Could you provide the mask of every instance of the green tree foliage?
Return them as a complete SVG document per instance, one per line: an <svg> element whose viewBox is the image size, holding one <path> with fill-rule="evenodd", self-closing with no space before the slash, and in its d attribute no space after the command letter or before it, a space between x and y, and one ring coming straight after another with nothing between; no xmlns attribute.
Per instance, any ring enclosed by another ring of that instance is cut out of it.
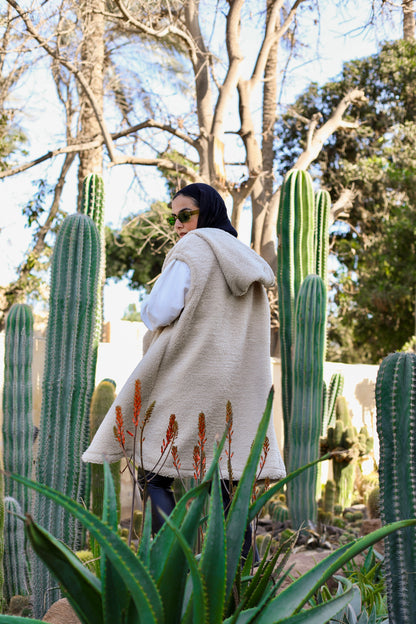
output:
<svg viewBox="0 0 416 624"><path fill-rule="evenodd" d="M152 287L149 283L157 277L161 270L166 253L174 245L174 236L167 223L166 218L168 211L166 203L162 202L155 202L149 210L134 217L128 217L119 231L106 228L106 278L121 279L127 275L130 287L136 289L144 286L148 292Z"/></svg>
<svg viewBox="0 0 416 624"><path fill-rule="evenodd" d="M123 315L122 320L125 320L133 322L141 321L141 316L139 311L138 311L135 303L130 303L125 311Z"/></svg>
<svg viewBox="0 0 416 624"><path fill-rule="evenodd" d="M349 121L360 121L357 130L342 129L331 137L314 163L314 172L320 176L322 185L330 190L333 201L337 200L345 187L354 188L356 194L350 214L348 226L340 222L334 223L333 230L336 235L333 249L340 263L335 273L337 313L333 314L328 346L330 357L351 361L377 362L389 352L400 348L408 338L414 334L416 273L414 259L416 224L416 122L416 94L414 87L416 76L416 42L400 40L383 46L378 55L345 64L340 79L319 87L313 83L288 113L281 128L280 138L283 146L282 171L288 169L296 156L302 151L308 126L304 121L318 115L324 121L345 93L354 88L364 89L368 101L351 110Z"/></svg>

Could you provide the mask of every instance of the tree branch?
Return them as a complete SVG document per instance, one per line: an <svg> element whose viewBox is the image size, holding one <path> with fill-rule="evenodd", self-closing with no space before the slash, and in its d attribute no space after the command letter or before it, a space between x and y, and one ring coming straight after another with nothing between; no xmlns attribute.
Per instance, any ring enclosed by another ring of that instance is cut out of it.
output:
<svg viewBox="0 0 416 624"><path fill-rule="evenodd" d="M317 158L326 140L339 128L359 128L358 122L347 122L341 118L350 105L366 102L365 93L361 90L356 89L349 92L341 101L336 108L332 115L316 132L312 132L308 138L308 142L305 150L299 157L293 167L297 169L307 169L311 162ZM317 121L315 117L310 122L313 131L315 128Z"/></svg>
<svg viewBox="0 0 416 624"><path fill-rule="evenodd" d="M190 50L193 64L197 63L197 57L198 49L194 40L190 34L184 28L179 28L171 23L158 30L145 25L142 21L136 19L128 10L125 6L122 0L115 0L115 3L127 22L132 25L140 31L156 38L163 38L170 34L176 35L184 41Z"/></svg>
<svg viewBox="0 0 416 624"><path fill-rule="evenodd" d="M284 4L283 0L277 0L273 6L269 21L267 25L265 36L260 50L258 55L253 73L250 79L250 90L252 90L258 82L262 79L266 63L269 55L270 49L273 45L283 37L289 28L295 16L298 6L306 0L296 0L289 11L284 22L280 27L276 29L276 25L280 14L280 10Z"/></svg>
<svg viewBox="0 0 416 624"><path fill-rule="evenodd" d="M357 195L357 192L354 187L349 188L344 188L341 193L337 201L332 205L330 213L330 225L334 223L337 219L348 219L350 211L353 205L354 200Z"/></svg>
<svg viewBox="0 0 416 624"><path fill-rule="evenodd" d="M84 143L74 143L58 149L52 150L41 156L26 163L4 171L0 171L0 179L13 176L41 163L62 154L67 154L90 150L98 147L104 143L104 139L101 136L94 140ZM181 139L196 149L196 141L192 139L187 135L179 130L167 124L160 123L152 119L148 120L119 132L110 134L113 141L139 131L146 128L157 128L169 132L173 135ZM125 160L122 156L118 156L116 162L113 162L114 165L119 164L124 164Z"/></svg>
<svg viewBox="0 0 416 624"><path fill-rule="evenodd" d="M15 0L6 0L16 11L24 23L28 31L45 51L53 58L68 69L79 83L85 92L89 100L100 127L105 144L111 161L115 163L117 159L110 133L108 131L102 115L96 102L92 91L80 70L72 63L59 55L37 31L35 27L27 15L27 12L22 9Z"/></svg>

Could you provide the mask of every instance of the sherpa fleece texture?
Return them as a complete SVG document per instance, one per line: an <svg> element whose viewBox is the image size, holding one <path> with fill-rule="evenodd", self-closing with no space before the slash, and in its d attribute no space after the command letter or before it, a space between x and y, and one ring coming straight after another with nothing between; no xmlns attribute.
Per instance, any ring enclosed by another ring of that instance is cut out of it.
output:
<svg viewBox="0 0 416 624"><path fill-rule="evenodd" d="M121 390L83 457L85 462L102 463L104 459L114 463L123 456L114 434L116 406L121 406L126 431L133 431L132 417L135 381L140 379L142 401L141 420L150 404L155 401L153 412L145 427L142 457L136 448L136 462L146 470L173 477L178 476L170 455L158 463L162 442L165 438L170 415L175 413L178 424L177 448L181 464L180 472L183 477L194 475L193 452L198 440L198 417L201 412L205 415L207 440L205 444L206 462L210 464L216 444L225 430L227 401L231 402L233 421L232 443L231 447L233 479L240 478L265 407L271 384L269 305L265 288L274 284L274 275L268 264L257 254L230 234L215 228L200 228L186 234L166 256L164 268L176 258L188 264L191 274L191 284L182 312L174 322L166 327L146 334L145 341L148 346L145 354ZM269 425L268 434L270 448L261 478L280 479L286 474L279 451L273 425ZM221 461L222 478L228 478L227 459L224 451ZM132 453L132 437L126 434L127 453Z"/></svg>

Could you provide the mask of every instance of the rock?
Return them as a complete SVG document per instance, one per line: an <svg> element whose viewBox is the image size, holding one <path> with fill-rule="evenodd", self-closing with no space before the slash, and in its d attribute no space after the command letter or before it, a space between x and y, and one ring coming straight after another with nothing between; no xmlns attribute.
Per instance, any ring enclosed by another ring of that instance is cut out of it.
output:
<svg viewBox="0 0 416 624"><path fill-rule="evenodd" d="M8 614L18 616L28 616L31 612L31 600L29 596L14 595L11 599L8 608Z"/></svg>
<svg viewBox="0 0 416 624"><path fill-rule="evenodd" d="M56 602L51 605L51 606L45 615L42 621L47 622L53 624L82 624L71 606L66 598L62 598Z"/></svg>
<svg viewBox="0 0 416 624"><path fill-rule="evenodd" d="M382 527L380 518L376 518L370 519L363 520L360 531L360 534L363 536L367 535L378 529ZM380 554L384 555L384 540L381 540L374 545L374 549L378 551Z"/></svg>

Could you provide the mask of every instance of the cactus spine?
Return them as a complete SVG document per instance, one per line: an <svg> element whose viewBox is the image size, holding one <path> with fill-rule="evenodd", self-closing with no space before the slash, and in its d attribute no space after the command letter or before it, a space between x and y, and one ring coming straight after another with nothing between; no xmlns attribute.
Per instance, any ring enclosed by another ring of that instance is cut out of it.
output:
<svg viewBox="0 0 416 624"><path fill-rule="evenodd" d="M296 323L293 380L293 397L290 427L290 450L288 470L290 472L305 464L317 459L319 455L319 441L321 429L323 385L323 375L326 315L326 289L322 279L316 275L309 275L304 279L299 293L296 314ZM288 485L290 515L292 520L292 528L297 529L308 519L316 523L317 515L316 490L317 466L307 471L302 479L296 479Z"/></svg>
<svg viewBox="0 0 416 624"><path fill-rule="evenodd" d="M4 579L4 597L8 604L12 596L19 595L25 596L30 594L29 575L25 546L24 524L21 519L22 511L20 504L14 498L6 496L4 500L5 521L4 524Z"/></svg>
<svg viewBox="0 0 416 624"><path fill-rule="evenodd" d="M292 404L292 349L294 337L294 322L297 296L304 278L309 274L314 272L315 267L314 244L314 199L311 179L307 172L300 170L292 170L286 176L281 191L277 228L278 244L277 255L278 267L277 280L279 308L282 378L282 403L284 427L284 456L287 464L289 456L289 443L290 439L289 428Z"/></svg>
<svg viewBox="0 0 416 624"><path fill-rule="evenodd" d="M50 301L39 440L39 457L37 467L37 480L67 494L76 501L86 500L88 496L86 489L86 465L82 463L81 456L89 442L89 404L94 387L97 350L96 327L97 295L100 277L100 239L96 225L87 215L75 214L65 219L59 231L52 260ZM36 497L35 511L38 522L75 551L81 546L83 531L82 526L60 507L40 495ZM46 591L57 584L37 558L34 563L42 568L34 571L36 590L34 601L35 618L43 614L45 597L47 608L59 595L57 591Z"/></svg>
<svg viewBox="0 0 416 624"><path fill-rule="evenodd" d="M90 437L93 438L110 407L116 398L115 383L109 380L103 380L97 386L94 391L91 402L90 415ZM91 498L92 511L100 518L102 517L104 490L104 472L103 465L99 464L91 464ZM120 506L119 502L120 496L120 462L111 463L111 468L118 504L118 510L120 514Z"/></svg>
<svg viewBox="0 0 416 624"><path fill-rule="evenodd" d="M32 383L33 329L33 316L30 306L23 304L13 304L6 319L5 336L5 343L3 407L3 422L4 466L6 471L15 472L30 478L32 477L33 452ZM30 491L18 483L6 477L5 482L5 494L14 498L19 502L24 512L30 511Z"/></svg>
<svg viewBox="0 0 416 624"><path fill-rule="evenodd" d="M380 510L383 524L416 516L416 453L415 449L416 429L416 354L400 352L388 355L381 363L377 377L376 386L377 428L380 443L380 461L379 468L380 490ZM385 571L389 620L390 624L409 624L414 622L416 610L416 532L413 527L401 530L385 539Z"/></svg>

